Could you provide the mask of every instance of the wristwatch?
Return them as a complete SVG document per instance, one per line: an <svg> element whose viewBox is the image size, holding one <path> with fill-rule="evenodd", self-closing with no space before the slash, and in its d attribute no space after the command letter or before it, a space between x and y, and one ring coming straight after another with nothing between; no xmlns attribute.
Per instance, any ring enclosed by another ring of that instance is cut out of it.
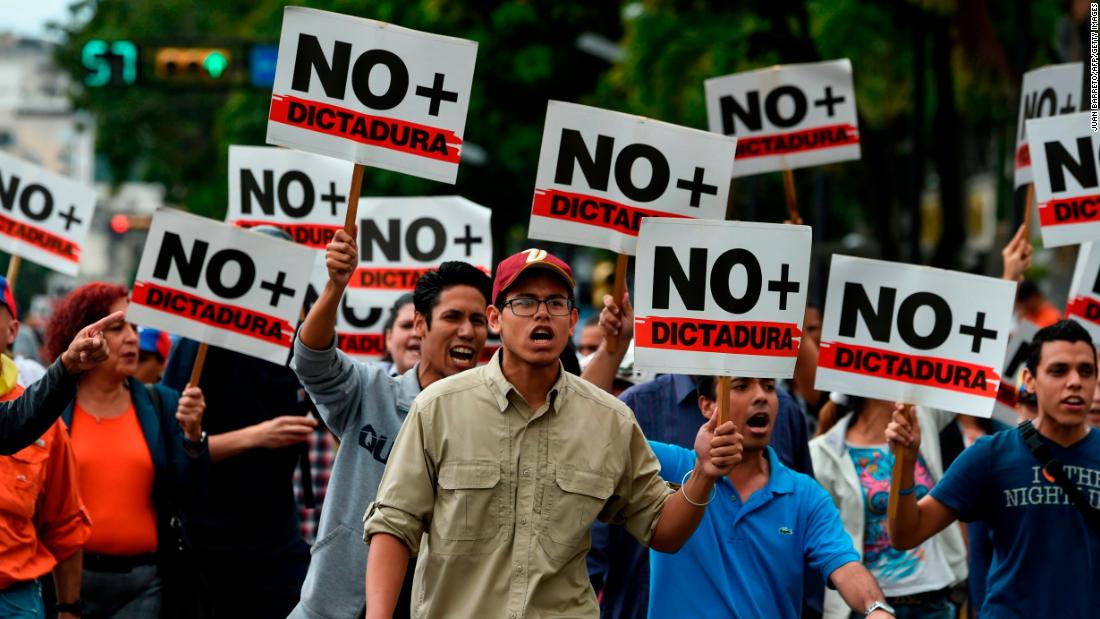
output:
<svg viewBox="0 0 1100 619"><path fill-rule="evenodd" d="M195 441L188 438L185 433L183 437L183 442L185 449L194 453L199 452L206 446L208 437L206 431L202 431L199 440Z"/></svg>
<svg viewBox="0 0 1100 619"><path fill-rule="evenodd" d="M882 610L896 617L897 615L895 609L884 601L875 601L872 605L867 608L865 612L865 616L869 615L877 610Z"/></svg>
<svg viewBox="0 0 1100 619"><path fill-rule="evenodd" d="M83 614L83 608L82 601L78 599L72 602L56 603L54 608L57 613L66 613L81 617Z"/></svg>

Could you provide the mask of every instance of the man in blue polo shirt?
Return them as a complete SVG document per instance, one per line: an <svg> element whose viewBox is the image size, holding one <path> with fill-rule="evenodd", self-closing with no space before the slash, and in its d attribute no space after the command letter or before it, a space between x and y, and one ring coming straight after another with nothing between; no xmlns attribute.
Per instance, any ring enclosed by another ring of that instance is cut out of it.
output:
<svg viewBox="0 0 1100 619"><path fill-rule="evenodd" d="M781 462L769 444L778 409L774 379L734 378L731 383L729 416L743 436L743 459L727 477L718 480L711 497L689 497L692 502L710 504L697 530L676 555L650 551L651 570L649 616L654 619L728 617L798 618L801 613L806 565L826 576L853 610L876 619L894 616L873 576L862 565L829 495L809 476L792 471ZM694 457L690 451L679 446L651 441L651 445L661 464L661 477L673 483L692 471ZM706 376L698 385L699 407L708 420L716 412L715 379Z"/></svg>

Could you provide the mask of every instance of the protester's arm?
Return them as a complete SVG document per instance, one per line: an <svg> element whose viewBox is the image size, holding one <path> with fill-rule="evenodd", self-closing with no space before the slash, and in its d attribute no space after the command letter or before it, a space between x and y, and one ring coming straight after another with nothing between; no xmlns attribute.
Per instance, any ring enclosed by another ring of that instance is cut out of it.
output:
<svg viewBox="0 0 1100 619"><path fill-rule="evenodd" d="M277 449L305 442L317 426L317 421L311 417L295 415L283 415L248 427L208 437L211 462L219 462L251 449Z"/></svg>
<svg viewBox="0 0 1100 619"><path fill-rule="evenodd" d="M815 389L816 372L819 356L819 347L813 339L803 336L800 340L793 381L793 391L810 406L815 406L824 398L826 394Z"/></svg>
<svg viewBox="0 0 1100 619"><path fill-rule="evenodd" d="M333 342L335 335L336 318L341 298L348 283L358 264L358 249L354 231L350 235L342 230L337 230L331 242L326 247L326 262L329 278L316 301L307 315L298 334L298 338L308 347L317 350L327 349Z"/></svg>
<svg viewBox="0 0 1100 619"><path fill-rule="evenodd" d="M834 570L830 576L831 581L850 608L859 613L863 613L876 602L884 602L885 598L877 582L867 569L858 561L852 561ZM867 616L874 619L883 618L893 618L891 614L885 611L878 611Z"/></svg>
<svg viewBox="0 0 1100 619"><path fill-rule="evenodd" d="M29 387L19 399L0 403L0 455L11 455L32 443L45 432L74 399L80 373L97 365L109 357L110 352L101 331L124 320L124 312L118 311L80 330L74 338L70 345L50 367L44 377Z"/></svg>
<svg viewBox="0 0 1100 619"><path fill-rule="evenodd" d="M1002 250L1003 269L1002 278L1011 281L1022 282L1026 271L1031 268L1032 258L1032 248L1030 242L1025 233L1025 225L1021 224L1014 236Z"/></svg>
<svg viewBox="0 0 1100 619"><path fill-rule="evenodd" d="M918 502L914 493L899 494L896 518L888 518L888 531L892 546L898 549L908 549L916 547L958 519L957 513L929 494ZM920 426L914 407L899 405L895 409L891 423L887 426L886 435L891 444L905 446L904 455L895 467L895 474L900 466L901 479L900 486L903 490L913 488L915 481L914 471L921 441Z"/></svg>
<svg viewBox="0 0 1100 619"><path fill-rule="evenodd" d="M604 308L601 312L599 324L604 334L604 338L588 365L581 377L607 392L611 392L618 369L625 355L634 332L634 312L628 293L625 293L622 308L615 303L612 295L604 295ZM610 336L619 336L616 350L613 354L607 350L607 343Z"/></svg>
<svg viewBox="0 0 1100 619"><path fill-rule="evenodd" d="M649 545L656 550L669 553L678 551L696 529L704 514L705 507L698 506L709 502L716 480L720 477L727 475L742 458L742 438L733 423L729 421L717 427L715 415L700 430L696 440L696 462L689 478L663 505Z"/></svg>
<svg viewBox="0 0 1100 619"><path fill-rule="evenodd" d="M82 550L77 549L71 556L59 561L53 571L53 576L56 590L57 602L61 604L71 604L80 599L82 574ZM58 613L58 619L71 619L78 616L70 613Z"/></svg>
<svg viewBox="0 0 1100 619"><path fill-rule="evenodd" d="M402 583L409 558L418 552L422 535L433 514L436 489L436 462L429 438L431 434L426 428L428 423L421 414L418 401L414 402L397 436L378 488L377 499L370 505L364 518L364 540L370 545L366 577L367 603L366 618L391 618Z"/></svg>
<svg viewBox="0 0 1100 619"><path fill-rule="evenodd" d="M366 589L367 608L366 619L391 619L397 604L410 557L409 547L397 537L386 533L377 533L371 537L365 585Z"/></svg>

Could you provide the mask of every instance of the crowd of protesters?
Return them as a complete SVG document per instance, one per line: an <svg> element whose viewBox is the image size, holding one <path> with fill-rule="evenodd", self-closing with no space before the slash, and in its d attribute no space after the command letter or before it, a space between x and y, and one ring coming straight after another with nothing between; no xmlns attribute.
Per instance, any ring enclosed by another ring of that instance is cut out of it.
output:
<svg viewBox="0 0 1100 619"><path fill-rule="evenodd" d="M446 262L393 305L385 327L386 357L379 362L359 362L336 348L336 312L359 259L356 235L338 231L325 251L329 280L299 327L290 364L283 366L211 346L197 384L191 374L199 343L126 324L127 288L99 282L77 288L56 307L45 330L46 369L0 359L0 617L239 617L316 619L370 617L873 617L1091 617L1100 615L1100 432L1096 352L1087 330L1061 316L1028 285L1019 287L1019 319L1041 321L1022 374L1019 429L920 407L813 391L822 306L809 304L797 367L792 381L732 377L727 422L717 422L718 395L713 377L640 374L633 369L633 309L628 296L612 299L581 325L570 265L542 250L527 250L499 262L492 277L465 262ZM20 332L14 294L0 277L0 349L9 350ZM1004 249L1004 278L1021 281L1032 252L1021 231ZM896 518L887 514L895 446L904 447ZM479 366L489 332L500 336L501 349Z"/></svg>

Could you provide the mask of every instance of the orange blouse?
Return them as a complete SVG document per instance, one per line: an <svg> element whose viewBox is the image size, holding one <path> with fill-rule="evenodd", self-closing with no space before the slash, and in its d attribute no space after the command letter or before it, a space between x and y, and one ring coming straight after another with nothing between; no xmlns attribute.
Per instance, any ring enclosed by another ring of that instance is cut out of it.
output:
<svg viewBox="0 0 1100 619"><path fill-rule="evenodd" d="M118 418L98 419L78 405L74 405L72 440L78 466L80 492L93 522L91 535L84 547L87 552L121 556L151 553L157 549L156 515L152 495L154 479L154 468L151 453L137 418L133 404Z"/></svg>

